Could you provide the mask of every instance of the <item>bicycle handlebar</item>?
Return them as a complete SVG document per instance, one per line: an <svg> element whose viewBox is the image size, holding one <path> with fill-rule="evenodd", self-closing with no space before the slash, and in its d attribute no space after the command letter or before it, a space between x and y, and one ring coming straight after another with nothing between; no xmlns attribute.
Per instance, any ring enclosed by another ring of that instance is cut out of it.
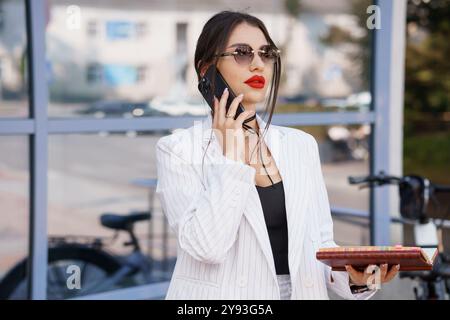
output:
<svg viewBox="0 0 450 320"><path fill-rule="evenodd" d="M399 183L403 181L405 177L401 177L385 175L382 171L380 174L376 175L361 176L357 177L353 176L349 176L348 179L349 184L363 184L365 183L371 186L379 186L387 184ZM430 183L430 187L433 188L433 192L438 193L438 192L445 193L450 193L450 185L445 185Z"/></svg>
<svg viewBox="0 0 450 320"><path fill-rule="evenodd" d="M360 184L367 183L372 185L373 184L379 185L390 184L393 182L397 182L401 180L401 178L394 176L390 176L384 174L384 173L380 173L382 174L356 177L352 176L348 177L348 182L351 184Z"/></svg>
<svg viewBox="0 0 450 320"><path fill-rule="evenodd" d="M367 182L368 177L357 177L349 176L348 179L349 183L352 184L358 184Z"/></svg>
<svg viewBox="0 0 450 320"><path fill-rule="evenodd" d="M432 184L433 187L435 192L450 193L450 186L446 185L444 185Z"/></svg>

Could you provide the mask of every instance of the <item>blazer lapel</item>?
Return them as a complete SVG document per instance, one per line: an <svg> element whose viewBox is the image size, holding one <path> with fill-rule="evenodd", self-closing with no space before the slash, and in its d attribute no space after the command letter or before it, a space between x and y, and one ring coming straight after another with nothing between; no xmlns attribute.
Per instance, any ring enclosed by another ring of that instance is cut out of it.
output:
<svg viewBox="0 0 450 320"><path fill-rule="evenodd" d="M289 266L291 278L295 278L297 273L296 271L299 265L302 252L305 230L305 223L306 211L308 208L308 199L310 199L308 184L308 170L302 162L300 158L300 151L292 145L287 133L269 124L268 129L264 136L264 141L268 148L276 164L282 178L285 194L285 203L287 216L288 230L288 236ZM271 271L276 278L275 265L269 237L258 192L253 184L244 212L244 214L249 223L254 230L259 243L266 258ZM216 140L214 134L212 134L213 140L207 149L211 148L211 153L218 152L221 154L220 145ZM212 118L208 112L208 116L202 123L204 132L211 128ZM205 151L210 138L210 134L203 133L202 147ZM262 120L260 116L256 113L256 118L261 129L263 131L267 123Z"/></svg>
<svg viewBox="0 0 450 320"><path fill-rule="evenodd" d="M281 160L280 169L284 179L286 207L288 228L288 252L290 273L292 282L295 282L303 252L306 229L306 218L308 214L309 206L309 202L311 198L308 177L309 179L309 171L307 166L305 166L300 156L301 150L290 143L283 144L283 156Z"/></svg>

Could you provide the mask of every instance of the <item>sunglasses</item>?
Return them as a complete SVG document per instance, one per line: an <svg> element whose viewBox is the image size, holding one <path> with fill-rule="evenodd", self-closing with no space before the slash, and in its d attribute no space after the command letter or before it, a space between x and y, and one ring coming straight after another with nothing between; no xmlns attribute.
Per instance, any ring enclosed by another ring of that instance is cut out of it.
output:
<svg viewBox="0 0 450 320"><path fill-rule="evenodd" d="M253 61L255 50L251 46L247 45L238 45L233 52L226 52L219 54L214 55L217 57L234 56L235 61L240 65L249 65ZM277 62L280 56L281 51L272 45L265 45L260 48L257 52L260 57L265 64L273 64Z"/></svg>

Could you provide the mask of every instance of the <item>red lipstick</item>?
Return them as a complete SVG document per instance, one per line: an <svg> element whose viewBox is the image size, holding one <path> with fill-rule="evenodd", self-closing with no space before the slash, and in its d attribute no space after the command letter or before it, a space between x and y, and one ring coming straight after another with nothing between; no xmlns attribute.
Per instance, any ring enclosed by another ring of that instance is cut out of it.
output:
<svg viewBox="0 0 450 320"><path fill-rule="evenodd" d="M262 76L255 75L245 81L246 84L253 88L260 89L264 87L265 83L265 78Z"/></svg>

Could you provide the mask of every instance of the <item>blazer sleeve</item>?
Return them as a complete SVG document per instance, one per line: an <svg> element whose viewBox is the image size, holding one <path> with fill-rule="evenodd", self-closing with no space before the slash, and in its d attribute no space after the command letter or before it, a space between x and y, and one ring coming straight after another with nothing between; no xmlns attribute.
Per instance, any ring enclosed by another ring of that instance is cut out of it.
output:
<svg viewBox="0 0 450 320"><path fill-rule="evenodd" d="M156 146L157 171L158 179L156 192L169 224L175 233L180 247L195 259L202 262L214 264L223 262L227 253L235 241L249 191L254 182L256 170L252 167L240 161L234 161L222 155L215 154L216 160L211 163L205 164L206 184L202 184L193 164L179 152L174 152L175 147L173 143L169 143L168 136L159 139Z"/></svg>
<svg viewBox="0 0 450 320"><path fill-rule="evenodd" d="M312 165L315 171L314 178L314 183L317 196L316 200L318 201L320 230L321 240L321 247L338 247L334 240L333 229L333 224L327 191L324 180L322 171L319 151L317 142L314 137L310 136L312 143ZM350 288L350 281L349 274L345 271L332 271L330 266L324 265L325 275L327 286L330 289L338 295L346 299L351 299L366 300L371 298L376 293L377 289L374 289L360 293L353 294Z"/></svg>

